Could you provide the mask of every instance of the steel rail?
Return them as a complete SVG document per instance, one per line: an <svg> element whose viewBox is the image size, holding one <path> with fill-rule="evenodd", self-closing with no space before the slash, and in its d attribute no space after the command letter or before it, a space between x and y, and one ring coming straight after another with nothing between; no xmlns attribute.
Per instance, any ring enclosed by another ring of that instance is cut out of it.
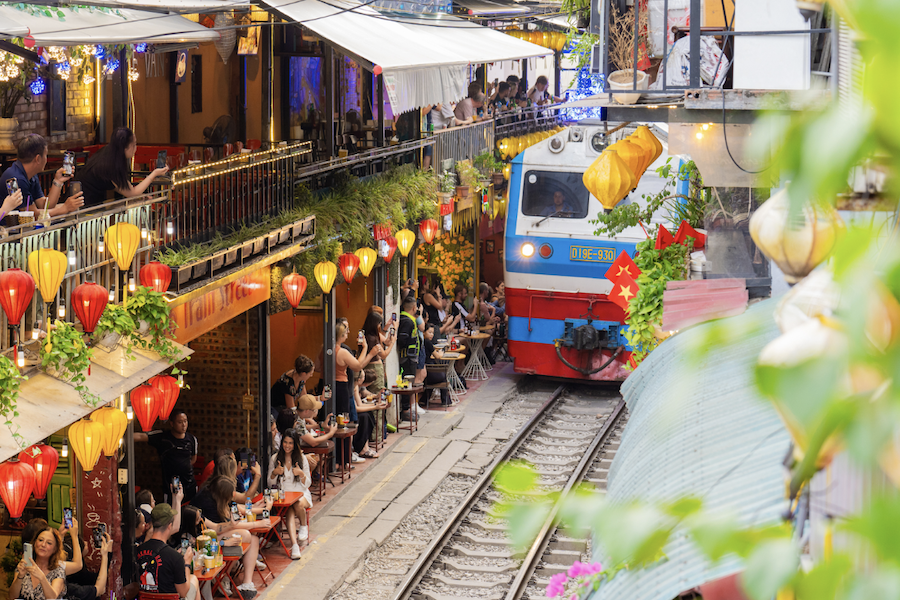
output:
<svg viewBox="0 0 900 600"><path fill-rule="evenodd" d="M391 596L391 600L404 600L410 596L430 566L450 540L462 520L466 517L477 500L493 480L495 472L501 464L510 458L519 446L543 419L548 410L557 403L567 386L563 384L558 387L545 402L504 447L467 494L410 569Z"/></svg>
<svg viewBox="0 0 900 600"><path fill-rule="evenodd" d="M532 544L506 594L505 600L516 600L521 597L530 580L535 569L541 560L545 550L558 524L558 515L560 507L577 484L581 482L589 470L598 452L613 431L617 423L625 411L625 401L621 399L583 455L581 460L570 477L561 493L560 499L555 503L537 537Z"/></svg>

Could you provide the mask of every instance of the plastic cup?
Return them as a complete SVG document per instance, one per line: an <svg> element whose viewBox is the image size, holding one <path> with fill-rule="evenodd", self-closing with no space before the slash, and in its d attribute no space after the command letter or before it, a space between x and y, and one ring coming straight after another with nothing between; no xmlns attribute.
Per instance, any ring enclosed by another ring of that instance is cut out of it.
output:
<svg viewBox="0 0 900 600"><path fill-rule="evenodd" d="M18 224L18 219L19 211L11 211L3 217L3 224L9 227L14 226Z"/></svg>
<svg viewBox="0 0 900 600"><path fill-rule="evenodd" d="M216 558L208 556L204 556L203 561L204 567L208 569L211 569L215 567Z"/></svg>
<svg viewBox="0 0 900 600"><path fill-rule="evenodd" d="M338 150L338 157L340 158L344 158L348 157L348 150L342 148Z"/></svg>
<svg viewBox="0 0 900 600"><path fill-rule="evenodd" d="M34 215L34 211L19 211L18 216L18 224L22 225L32 223L35 221Z"/></svg>

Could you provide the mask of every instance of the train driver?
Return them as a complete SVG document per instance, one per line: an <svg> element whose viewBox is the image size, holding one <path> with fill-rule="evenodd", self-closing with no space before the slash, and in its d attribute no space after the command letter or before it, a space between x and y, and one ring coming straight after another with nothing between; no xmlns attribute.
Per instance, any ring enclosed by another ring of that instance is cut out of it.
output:
<svg viewBox="0 0 900 600"><path fill-rule="evenodd" d="M541 216L559 216L566 215L571 216L576 212L567 201L564 192L560 190L554 191L552 203L545 208L541 214Z"/></svg>

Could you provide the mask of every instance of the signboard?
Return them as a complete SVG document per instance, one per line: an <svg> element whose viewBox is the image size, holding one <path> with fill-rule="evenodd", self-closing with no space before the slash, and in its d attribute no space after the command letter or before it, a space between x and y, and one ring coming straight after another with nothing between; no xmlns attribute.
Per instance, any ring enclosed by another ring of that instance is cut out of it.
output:
<svg viewBox="0 0 900 600"><path fill-rule="evenodd" d="M175 341L184 344L211 330L238 315L254 307L270 298L270 267L263 267L234 281L227 283L200 296L177 306L172 309L171 318L179 325L175 332Z"/></svg>
<svg viewBox="0 0 900 600"><path fill-rule="evenodd" d="M588 247L582 246L570 246L570 260L574 261L595 262L613 262L616 257L616 250L612 248Z"/></svg>

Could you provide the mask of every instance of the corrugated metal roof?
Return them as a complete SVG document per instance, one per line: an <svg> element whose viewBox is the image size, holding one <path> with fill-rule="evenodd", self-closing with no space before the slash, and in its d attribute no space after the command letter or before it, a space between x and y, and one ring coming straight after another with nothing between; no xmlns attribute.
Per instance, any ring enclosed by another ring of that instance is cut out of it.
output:
<svg viewBox="0 0 900 600"><path fill-rule="evenodd" d="M784 494L782 462L789 446L789 436L769 403L758 396L753 380L753 369L760 349L779 334L772 317L776 301L768 300L755 305L742 315L719 323L734 323L736 331L751 323L760 323L753 333L742 333L731 345L716 349L700 362L692 358L691 348L702 340L709 323L687 330L661 344L621 387L630 412L629 421L610 470L607 499L615 504L636 500L668 502L689 494L702 497L708 510L736 515L747 526L776 522L787 506ZM729 557L710 565L682 530L678 530L664 550L667 558L643 570L623 571L593 595L593 599L670 600L685 590L741 570L739 559ZM595 561L607 562L598 539Z"/></svg>

